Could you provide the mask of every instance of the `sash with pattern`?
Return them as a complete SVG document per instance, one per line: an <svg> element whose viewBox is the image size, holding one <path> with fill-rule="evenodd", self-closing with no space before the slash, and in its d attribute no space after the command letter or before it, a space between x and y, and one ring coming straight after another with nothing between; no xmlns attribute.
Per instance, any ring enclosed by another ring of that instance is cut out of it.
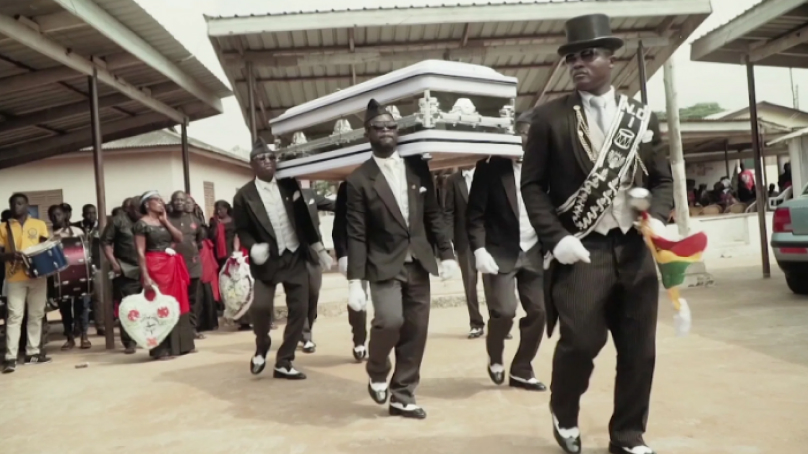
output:
<svg viewBox="0 0 808 454"><path fill-rule="evenodd" d="M611 207L624 177L639 159L638 148L647 130L651 114L650 109L642 103L620 94L618 103L617 114L608 131L604 131L605 139L597 155L593 154L592 144L588 136L588 128L578 105L576 110L578 138L595 165L581 187L557 210L559 218L565 227L578 238L582 238L589 234Z"/></svg>

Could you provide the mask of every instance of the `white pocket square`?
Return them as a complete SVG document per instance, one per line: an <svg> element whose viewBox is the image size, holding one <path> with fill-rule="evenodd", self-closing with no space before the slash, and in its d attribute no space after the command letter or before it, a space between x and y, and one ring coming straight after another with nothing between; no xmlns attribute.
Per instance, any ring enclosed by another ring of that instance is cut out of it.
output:
<svg viewBox="0 0 808 454"><path fill-rule="evenodd" d="M420 193L424 193L428 190L424 187L420 187L419 192Z"/></svg>
<svg viewBox="0 0 808 454"><path fill-rule="evenodd" d="M313 200L309 200L308 205L314 205L314 200L312 199Z"/></svg>
<svg viewBox="0 0 808 454"><path fill-rule="evenodd" d="M649 143L653 140L654 132L651 130L647 130L643 136L641 140L642 143Z"/></svg>

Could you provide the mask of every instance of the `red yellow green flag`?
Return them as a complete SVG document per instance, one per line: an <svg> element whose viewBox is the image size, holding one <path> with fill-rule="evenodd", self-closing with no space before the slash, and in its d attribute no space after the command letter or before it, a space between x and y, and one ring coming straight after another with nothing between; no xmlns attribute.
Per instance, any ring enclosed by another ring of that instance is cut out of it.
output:
<svg viewBox="0 0 808 454"><path fill-rule="evenodd" d="M693 263L701 261L703 252L705 251L707 244L707 236L702 232L698 232L679 241L671 241L661 237L652 235L650 239L656 251L656 260L661 274L663 287L669 289L679 286L684 282L685 274L688 267Z"/></svg>

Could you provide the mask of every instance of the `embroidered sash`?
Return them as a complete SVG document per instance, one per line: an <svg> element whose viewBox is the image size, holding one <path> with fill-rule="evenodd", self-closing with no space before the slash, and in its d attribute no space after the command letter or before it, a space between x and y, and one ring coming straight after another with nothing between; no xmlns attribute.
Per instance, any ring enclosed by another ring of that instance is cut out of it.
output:
<svg viewBox="0 0 808 454"><path fill-rule="evenodd" d="M617 114L608 131L604 131L605 139L598 154L594 155L588 129L579 108L576 106L577 125L578 135L582 145L594 162L594 166L581 187L557 210L559 218L564 226L579 239L589 234L611 207L617 194L624 176L631 170L638 159L637 151L650 121L651 111L646 105L620 94Z"/></svg>

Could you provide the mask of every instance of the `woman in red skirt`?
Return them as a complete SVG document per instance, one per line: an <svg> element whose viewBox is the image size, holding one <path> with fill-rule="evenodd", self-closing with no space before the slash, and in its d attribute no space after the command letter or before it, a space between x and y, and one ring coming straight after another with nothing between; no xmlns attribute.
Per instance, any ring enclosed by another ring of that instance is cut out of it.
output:
<svg viewBox="0 0 808 454"><path fill-rule="evenodd" d="M143 215L133 228L144 290L156 288L164 295L171 296L178 301L180 309L180 318L170 335L158 346L150 351L150 355L157 359L171 359L177 356L195 351L194 340L195 333L190 321L190 308L187 290L190 282L190 278L183 258L170 247L182 241L182 233L168 221L165 205L157 191L149 191L141 197L140 210Z"/></svg>

